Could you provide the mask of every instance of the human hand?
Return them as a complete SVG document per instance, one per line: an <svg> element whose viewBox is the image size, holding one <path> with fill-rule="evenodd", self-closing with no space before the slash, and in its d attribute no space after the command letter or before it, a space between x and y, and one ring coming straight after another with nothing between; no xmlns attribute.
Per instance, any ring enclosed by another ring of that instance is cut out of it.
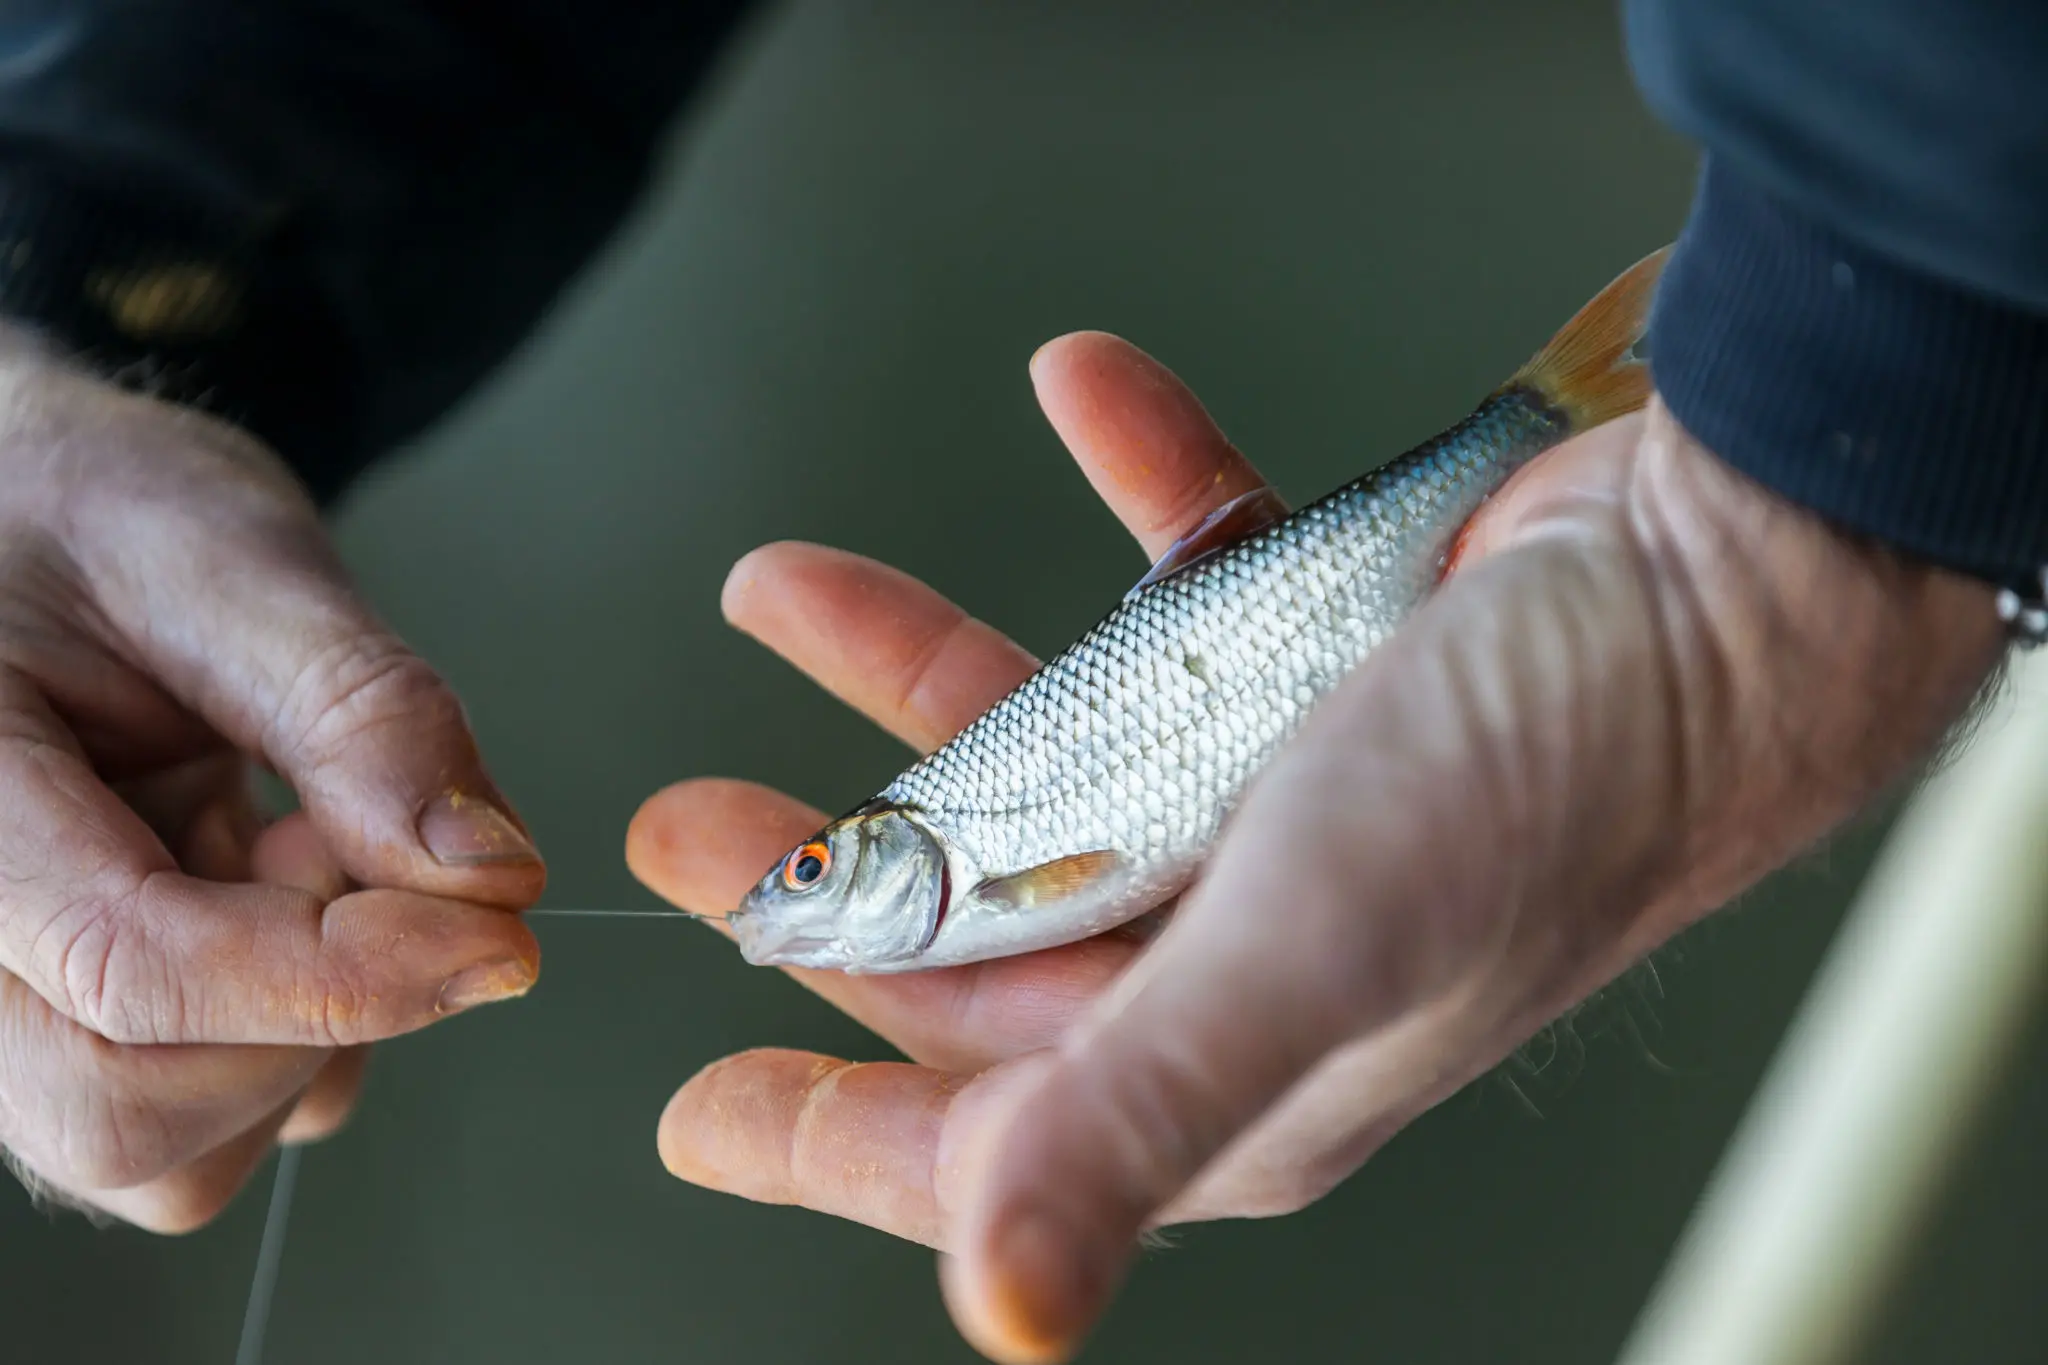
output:
<svg viewBox="0 0 2048 1365"><path fill-rule="evenodd" d="M1925 757L1980 689L2003 648L1989 588L1854 544L1721 466L1657 407L1594 431L1530 465L1483 511L1445 588L1326 700L1245 797L1202 876L1149 947L1116 934L1049 952L900 977L790 973L897 1045L915 1062L858 1064L776 1049L742 1053L701 1071L670 1101L658 1134L664 1161L681 1178L759 1200L800 1203L940 1248L954 1317L980 1350L1003 1361L1063 1358L1105 1307L1143 1229L1197 1220L1288 1213L1322 1196L1403 1125L1506 1057L1537 1030L1854 813ZM920 751L937 747L1035 666L1020 649L916 583L872 562L812 546L757 550L737 567L725 591L728 617ZM1172 377L1120 342L1086 334L1053 343L1033 361L1041 404L1096 487L1152 555L1259 478ZM699 780L667 789L642 809L628 840L635 874L681 907L726 911L823 813L752 784Z"/></svg>
<svg viewBox="0 0 2048 1365"><path fill-rule="evenodd" d="M456 698L356 598L308 499L274 455L223 424L99 384L11 334L0 336L0 1144L29 1184L56 1199L165 1233L199 1227L224 1206L275 1141L310 1141L338 1127L355 1099L366 1044L526 989L537 974L537 944L514 913L539 896L544 869L484 770ZM303 810L263 829L252 804L249 760L265 761L297 791Z"/></svg>

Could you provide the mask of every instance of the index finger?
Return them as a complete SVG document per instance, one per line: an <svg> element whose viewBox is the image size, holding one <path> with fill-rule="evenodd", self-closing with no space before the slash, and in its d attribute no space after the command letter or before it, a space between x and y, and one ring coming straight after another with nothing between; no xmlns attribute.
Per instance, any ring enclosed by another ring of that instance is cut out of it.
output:
<svg viewBox="0 0 2048 1365"><path fill-rule="evenodd" d="M337 1046L407 1033L457 1010L523 993L537 976L538 946L517 915L418 893L374 890L345 895L331 902L295 887L205 880L184 873L149 826L100 781L64 724L25 680L0 670L0 967L19 977L63 1015L112 1043L259 1043Z"/></svg>
<svg viewBox="0 0 2048 1365"><path fill-rule="evenodd" d="M1154 560L1221 506L1246 494L1271 493L1276 512L1285 509L1262 475L1232 444L1191 390L1165 366L1125 340L1103 332L1072 332L1045 345L1033 357L1030 369L1040 406L1093 487Z"/></svg>

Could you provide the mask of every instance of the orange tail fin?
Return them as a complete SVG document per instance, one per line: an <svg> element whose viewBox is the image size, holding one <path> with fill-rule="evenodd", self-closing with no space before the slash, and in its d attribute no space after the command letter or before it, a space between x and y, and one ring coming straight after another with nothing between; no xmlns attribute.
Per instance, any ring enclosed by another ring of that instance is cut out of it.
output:
<svg viewBox="0 0 2048 1365"><path fill-rule="evenodd" d="M1651 393L1651 380L1648 362L1634 353L1646 329L1657 285L1671 248L1667 245L1630 267L1581 308L1530 361L1513 375L1508 384L1535 390L1551 406L1566 414L1574 431L1584 431L1643 407Z"/></svg>

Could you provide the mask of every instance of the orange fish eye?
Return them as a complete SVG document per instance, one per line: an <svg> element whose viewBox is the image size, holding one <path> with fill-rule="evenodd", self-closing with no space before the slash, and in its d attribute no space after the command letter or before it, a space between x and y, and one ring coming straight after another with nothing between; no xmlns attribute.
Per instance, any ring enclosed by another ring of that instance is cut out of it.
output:
<svg viewBox="0 0 2048 1365"><path fill-rule="evenodd" d="M824 878L831 866L831 851L825 842L814 841L806 844L791 853L785 862L782 875L785 886L792 891L800 892L809 890Z"/></svg>

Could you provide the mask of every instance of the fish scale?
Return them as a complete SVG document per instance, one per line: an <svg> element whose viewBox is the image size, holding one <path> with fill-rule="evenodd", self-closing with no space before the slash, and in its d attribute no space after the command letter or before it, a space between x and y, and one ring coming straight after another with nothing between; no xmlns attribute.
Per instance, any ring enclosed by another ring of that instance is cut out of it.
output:
<svg viewBox="0 0 2048 1365"><path fill-rule="evenodd" d="M1246 533L1233 518L1246 503L1219 509L1098 623L954 737L788 855L757 884L730 921L748 962L858 971L903 971L964 963L1067 943L1138 917L1186 885L1258 771L1297 733L1318 702L1386 642L1439 583L1474 512L1521 466L1569 436L1644 405L1650 388L1639 345L1667 248L1633 266L1586 306L1524 367L1455 426L1287 516Z"/></svg>
<svg viewBox="0 0 2048 1365"><path fill-rule="evenodd" d="M881 793L882 799L923 811L984 868L1020 870L1084 850L1108 849L1133 860L1186 863L1210 842L1249 779L1296 731L1313 705L1387 638L1433 585L1449 540L1504 475L1566 434L1568 421L1531 392L1503 392L1450 433L1176 576L1153 582L945 745L909 769Z"/></svg>

